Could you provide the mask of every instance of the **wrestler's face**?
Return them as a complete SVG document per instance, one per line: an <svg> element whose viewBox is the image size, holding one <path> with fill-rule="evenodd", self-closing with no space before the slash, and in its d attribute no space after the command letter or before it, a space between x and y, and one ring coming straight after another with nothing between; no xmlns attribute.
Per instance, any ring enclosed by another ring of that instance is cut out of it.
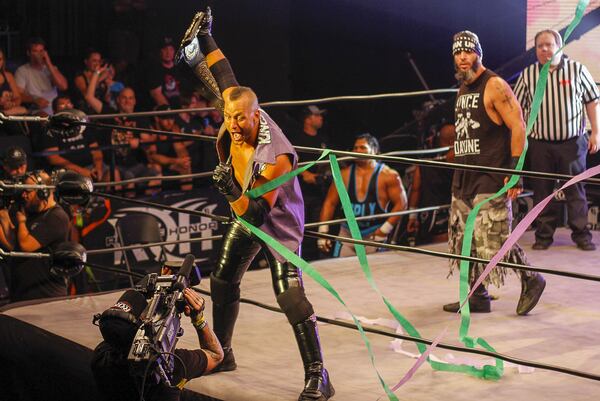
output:
<svg viewBox="0 0 600 401"><path fill-rule="evenodd" d="M478 69L482 65L478 55L474 52L470 51L463 51L457 52L454 56L455 69L456 71L455 77L461 82L471 82L474 78Z"/></svg>
<svg viewBox="0 0 600 401"><path fill-rule="evenodd" d="M559 49L559 45L557 44L554 36L550 33L543 33L538 36L536 42L536 55L539 63L544 65L547 61L551 60L551 65L558 65L562 56L562 52L553 57L554 53Z"/></svg>
<svg viewBox="0 0 600 401"><path fill-rule="evenodd" d="M239 145L250 140L255 132L257 131L259 123L259 111L254 106L251 100L244 96L243 96L235 100L230 100L226 101L224 109L224 123L231 136L233 143Z"/></svg>
<svg viewBox="0 0 600 401"><path fill-rule="evenodd" d="M368 154L376 154L374 149L373 148L366 139L357 139L354 144L353 151L354 152Z"/></svg>

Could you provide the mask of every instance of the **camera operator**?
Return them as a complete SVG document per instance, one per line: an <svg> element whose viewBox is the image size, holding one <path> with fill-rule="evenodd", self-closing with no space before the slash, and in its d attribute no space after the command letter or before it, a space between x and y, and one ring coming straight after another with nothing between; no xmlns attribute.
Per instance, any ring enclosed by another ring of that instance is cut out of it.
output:
<svg viewBox="0 0 600 401"><path fill-rule="evenodd" d="M95 348L91 366L97 387L103 399L112 401L125 400L131 401L140 399L140 389L144 386L143 399L148 400L174 401L187 398L183 386L188 380L202 376L212 371L223 360L223 350L216 336L205 320L203 314L205 301L192 289L186 288L183 293L187 304L184 308L184 315L189 316L198 336L200 350L174 349L175 359L173 377L169 379L174 386L169 386L162 381L158 384L150 384L150 380L133 374L127 358L134 338L139 326L139 319L148 304L142 294L135 290L127 290L119 299L115 305L105 312L115 312L123 317L112 319L101 328L105 340Z"/></svg>
<svg viewBox="0 0 600 401"><path fill-rule="evenodd" d="M48 252L60 243L68 240L69 224L69 218L63 209L56 203L53 189L38 189L24 190L11 206L9 210L5 209L0 210L0 242L3 248L10 251L33 252ZM52 275L50 268L50 261L46 259L15 258L9 261L9 267L11 274L11 302L67 295L65 278ZM43 171L35 171L25 174L24 184L33 185L51 185L51 177Z"/></svg>

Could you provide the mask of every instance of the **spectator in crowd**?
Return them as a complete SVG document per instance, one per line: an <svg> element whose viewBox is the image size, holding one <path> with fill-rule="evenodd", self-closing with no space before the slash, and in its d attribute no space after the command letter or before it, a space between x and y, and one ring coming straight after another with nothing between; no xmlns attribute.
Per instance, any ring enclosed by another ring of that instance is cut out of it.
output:
<svg viewBox="0 0 600 401"><path fill-rule="evenodd" d="M553 30L542 30L535 35L536 54L538 61L525 69L518 79L515 92L526 116L530 115L541 66L550 61L547 85L537 118L532 128L529 141L528 158L531 170L576 175L586 170L586 153L596 153L600 145L600 92L587 68L582 64L568 58L558 51L562 46L562 39L559 33ZM596 248L587 224L588 209L584 183L578 183L563 190L567 201L568 224L572 231L571 237L579 249L592 252ZM531 247L536 250L545 250L552 244L554 232L558 223L557 208L547 207L539 215L536 220L535 244ZM551 180L531 179L531 184L534 194L534 203L537 204L553 192L555 182ZM591 134L588 138L585 132L584 108L591 122Z"/></svg>
<svg viewBox="0 0 600 401"><path fill-rule="evenodd" d="M88 81L85 81L86 86L84 96L86 106L84 109L91 113L100 114L111 114L118 110L117 99L119 94L124 88L123 84L118 81L114 81L114 68L110 65L105 64L99 66L90 77ZM98 89L98 85L102 83L106 86L104 89Z"/></svg>
<svg viewBox="0 0 600 401"><path fill-rule="evenodd" d="M162 175L167 176L182 175L191 173L191 162L188 150L183 141L175 137L158 134L148 134L144 133L142 136L142 142L153 142L152 144L144 146L150 162L157 165ZM175 115L159 115L154 117L154 127L158 130L172 132L181 132L180 128L175 124ZM179 182L181 190L192 190L191 179L186 179ZM155 106L155 111L159 111L172 110L168 105ZM169 187L166 181L163 185Z"/></svg>
<svg viewBox="0 0 600 401"><path fill-rule="evenodd" d="M22 192L23 207L0 210L0 242L5 249L26 252L35 252L48 253L60 243L67 240L69 229L69 219L66 213L55 201L53 190L49 189L33 189ZM41 298L63 296L67 295L65 279L54 275L50 269L50 263L49 259L15 258L10 261L11 279L11 301L22 301ZM27 175L24 183L31 185L51 185L51 180L49 175L42 171L35 171Z"/></svg>
<svg viewBox="0 0 600 401"><path fill-rule="evenodd" d="M453 170L442 168L415 166L411 187L409 192L408 203L410 209L420 208L443 205L449 205L451 201L451 190ZM407 228L408 235L415 238L417 243L444 242L448 241L448 209L435 210L417 213L410 213ZM443 161L454 162L454 151L453 147L456 135L454 125L447 123L440 128L435 146L451 148L443 157Z"/></svg>
<svg viewBox="0 0 600 401"><path fill-rule="evenodd" d="M149 72L148 81L149 92L156 105L169 105L176 107L180 107L180 83L181 79L177 71L174 60L175 54L174 44L171 38L167 37L163 39L162 46L160 50L160 63L151 68Z"/></svg>
<svg viewBox="0 0 600 401"><path fill-rule="evenodd" d="M322 205L330 183L330 174L328 165L316 165L305 171L299 177L300 184L304 200L305 214L305 218L306 222L315 222L319 220ZM325 110L320 109L314 105L310 105L302 110L303 129L290 139L293 144L299 146L318 148L328 148L328 138L319 131L323 128ZM302 255L307 260L315 260L319 258L319 250L317 246L317 240L314 238L306 237L303 242ZM310 153L302 153L301 161L312 161L317 159L319 155Z"/></svg>
<svg viewBox="0 0 600 401"><path fill-rule="evenodd" d="M211 142L196 140L184 142L191 157L191 169L193 173L212 171L218 163L217 157L214 151L214 147ZM209 111L203 111L201 112L186 112L178 114L177 122L183 133L198 134L217 137L218 129L213 126L212 119ZM209 108L207 100L194 92L190 95L181 95L181 105L183 109L194 108Z"/></svg>
<svg viewBox="0 0 600 401"><path fill-rule="evenodd" d="M68 84L66 79L57 67L53 63L47 50L45 42L42 38L33 38L28 41L27 48L27 54L29 58L29 62L19 67L15 74L16 83L19 88L22 101L26 103L34 103L39 110L49 115L53 114L52 113L51 103L58 94L58 90L63 91L67 90Z"/></svg>
<svg viewBox="0 0 600 401"><path fill-rule="evenodd" d="M18 176L22 176L27 170L27 155L24 149L18 146L12 146L8 148L3 156L2 163L2 169L0 172L0 180L11 179Z"/></svg>
<svg viewBox="0 0 600 401"><path fill-rule="evenodd" d="M4 51L0 49L0 111L5 115L17 115L24 114L28 111L21 105L21 96L13 74L6 69L6 57Z"/></svg>
<svg viewBox="0 0 600 401"><path fill-rule="evenodd" d="M94 136L94 130L83 127L75 127L69 131L69 135L54 133L50 131L45 134L42 138L44 152L53 152L66 151L69 153L51 154L46 157L51 168L71 170L90 178L95 181L110 181L110 176L108 167L103 162L103 155ZM69 96L63 95L59 95L54 99L52 104L54 113L72 109L74 108Z"/></svg>
<svg viewBox="0 0 600 401"><path fill-rule="evenodd" d="M405 209L407 203L405 191L398 173L384 164L373 159L356 159L350 166L343 168L341 172L344 183L348 192L355 216L367 216L389 212L397 212ZM362 236L377 241L386 241L393 230L400 216L393 216L386 218L382 218L357 222ZM339 195L334 183L332 183L322 206L320 216L320 221L331 220L339 203ZM379 153L379 144L376 138L366 132L358 136L355 141L353 151L366 154L375 155ZM352 256L356 254L353 245L336 243L332 256L339 257ZM332 241L324 239L319 239L318 246L325 254L332 250ZM339 235L345 237L351 237L349 227L345 223L341 226ZM319 226L319 232L329 233L329 226ZM367 253L376 252L377 248L367 246Z"/></svg>
<svg viewBox="0 0 600 401"><path fill-rule="evenodd" d="M149 166L147 156L140 145L140 132L129 130L126 128L150 128L151 126L147 119L143 117L137 117L123 116L114 118L113 124L123 126L123 129L113 129L110 135L110 139L109 143L116 147L111 151L114 156L115 165L120 174L121 178L125 180L137 177L151 177L158 176L159 172ZM126 87L120 93L117 99L118 112L122 114L134 113L136 102L136 97L135 92L132 88ZM157 186L161 183L157 180L148 182L150 186ZM126 188L133 188L134 184L128 184ZM150 194L153 192L147 189L146 193Z"/></svg>
<svg viewBox="0 0 600 401"><path fill-rule="evenodd" d="M85 100L87 89L93 76L97 74L96 84L94 92L94 96L104 102L110 104L111 88L114 83L113 80L115 72L113 67L104 61L100 52L90 47L86 52L84 60L84 69L76 74L74 81L75 86L77 90L76 103L79 108L86 111L90 108Z"/></svg>

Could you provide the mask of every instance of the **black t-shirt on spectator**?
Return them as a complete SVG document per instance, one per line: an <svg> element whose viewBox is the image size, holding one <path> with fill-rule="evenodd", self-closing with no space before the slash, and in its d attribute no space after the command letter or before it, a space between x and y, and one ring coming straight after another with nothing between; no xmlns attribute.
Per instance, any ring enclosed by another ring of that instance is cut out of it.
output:
<svg viewBox="0 0 600 401"><path fill-rule="evenodd" d="M131 377L126 355L105 342L101 342L95 349L91 364L92 371L99 391L105 400L123 401L140 400L139 390L142 381L137 381ZM180 357L185 367L187 381L188 380L202 376L206 369L208 361L205 353L199 349L195 350L177 349L173 352ZM162 383L158 385L151 385L147 382L144 392L144 399L148 401L179 401L181 396L181 391L176 388L171 388ZM184 376L184 370L180 361L176 359L174 365L174 372L171 382L172 386L177 385Z"/></svg>
<svg viewBox="0 0 600 401"><path fill-rule="evenodd" d="M115 157L115 165L123 167L132 167L140 163L145 163L146 161L144 153L142 149L142 143L138 148L134 149L128 146L129 142L127 138L127 131L125 127L123 130L113 129L110 136L110 143L113 145L127 145L113 149ZM151 125L148 119L144 117L117 117L110 123L113 124L127 127L142 128L151 128ZM134 137L140 137L140 132L132 132Z"/></svg>
<svg viewBox="0 0 600 401"><path fill-rule="evenodd" d="M327 148L328 138L318 132L317 135L313 136L309 135L302 131L298 131L290 136L289 141L295 146L318 148L324 149ZM300 175L299 178L302 191L304 196L315 195L320 198L325 190L324 190L321 185L309 184L304 181ZM320 155L316 153L311 153L299 152L300 162L313 161L317 159ZM316 165L307 170L314 174L323 174L328 168L328 166L322 165Z"/></svg>
<svg viewBox="0 0 600 401"><path fill-rule="evenodd" d="M49 132L47 132L42 136L43 146L42 144L43 149L48 149L56 146L61 151L71 151L68 153L60 154L61 157L81 167L86 167L92 164L93 160L90 150L90 145L96 142L95 131L88 126L83 133L78 133L74 136L68 137L61 135L57 135L51 136Z"/></svg>
<svg viewBox="0 0 600 401"><path fill-rule="evenodd" d="M152 90L160 86L163 94L167 99L171 105L178 108L179 104L181 80L180 74L176 67L168 68L164 67L162 64L158 64L149 70L147 79L148 83L148 89Z"/></svg>
<svg viewBox="0 0 600 401"><path fill-rule="evenodd" d="M212 171L218 163L218 159L216 154L214 142L199 140L194 140L192 144L187 148L191 159L191 165L193 173ZM188 123L179 118L177 121L182 133L192 133L203 134L205 126L205 123L210 123L210 120L207 116L204 120L199 117L192 117Z"/></svg>
<svg viewBox="0 0 600 401"><path fill-rule="evenodd" d="M65 280L50 274L50 263L48 259L13 258L11 262L11 301L19 301L68 295ZM59 205L40 213L27 215L26 225L31 235L41 244L41 248L35 252L48 253L60 243L67 240L69 231L69 218L65 211ZM11 219L16 223L16 218Z"/></svg>

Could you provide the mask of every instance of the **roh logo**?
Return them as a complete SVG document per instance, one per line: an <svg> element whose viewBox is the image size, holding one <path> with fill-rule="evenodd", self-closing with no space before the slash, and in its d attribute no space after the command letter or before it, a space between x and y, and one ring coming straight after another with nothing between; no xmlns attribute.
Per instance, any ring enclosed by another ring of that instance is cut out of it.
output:
<svg viewBox="0 0 600 401"><path fill-rule="evenodd" d="M207 217L201 216L194 216L189 214L170 211L158 208L148 207L126 207L117 209L114 215L107 220L115 229L115 237L107 239L106 243L115 246L120 246L116 237L116 224L118 219L129 213L144 213L156 217L161 228L161 235L165 241L184 241L180 243L164 246L167 259L175 261L182 260L185 255L192 252L192 243L185 241L187 239L212 237L219 228L219 223ZM209 203L206 197L191 198L171 204L169 206L212 213L217 207L217 203ZM149 256L145 251L151 252L156 259L160 254L160 247L153 247L148 249L133 250L132 252L138 262L148 260ZM213 241L203 241L195 244L200 252L213 251ZM121 252L115 252L115 264L119 263L121 259Z"/></svg>

